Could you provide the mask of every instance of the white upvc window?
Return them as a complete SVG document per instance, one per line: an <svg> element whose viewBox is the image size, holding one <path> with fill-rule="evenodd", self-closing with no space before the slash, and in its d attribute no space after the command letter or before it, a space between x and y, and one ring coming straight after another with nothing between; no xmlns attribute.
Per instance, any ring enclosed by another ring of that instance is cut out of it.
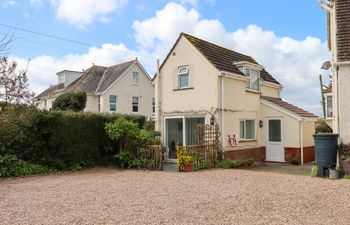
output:
<svg viewBox="0 0 350 225"><path fill-rule="evenodd" d="M132 112L138 112L139 110L139 97L132 97Z"/></svg>
<svg viewBox="0 0 350 225"><path fill-rule="evenodd" d="M184 88L188 88L189 86L189 67L187 66L180 66L178 69L178 81L179 89Z"/></svg>
<svg viewBox="0 0 350 225"><path fill-rule="evenodd" d="M325 96L326 98L326 117L328 118L332 118L334 117L333 113L334 115L333 110L333 96L331 95L327 95Z"/></svg>
<svg viewBox="0 0 350 225"><path fill-rule="evenodd" d="M117 106L117 96L113 95L110 95L109 97L110 111L112 112L116 112Z"/></svg>
<svg viewBox="0 0 350 225"><path fill-rule="evenodd" d="M139 84L139 73L137 72L133 72L132 77L132 84Z"/></svg>
<svg viewBox="0 0 350 225"><path fill-rule="evenodd" d="M101 96L99 96L101 95L97 96L98 110L98 112L101 112Z"/></svg>
<svg viewBox="0 0 350 225"><path fill-rule="evenodd" d="M251 120L245 119L247 120L240 120L240 139L251 140L251 139L255 139L255 120Z"/></svg>
<svg viewBox="0 0 350 225"><path fill-rule="evenodd" d="M250 90L259 91L260 91L260 71L255 69L247 68L245 68L245 73L249 78L249 79L246 83L246 88Z"/></svg>

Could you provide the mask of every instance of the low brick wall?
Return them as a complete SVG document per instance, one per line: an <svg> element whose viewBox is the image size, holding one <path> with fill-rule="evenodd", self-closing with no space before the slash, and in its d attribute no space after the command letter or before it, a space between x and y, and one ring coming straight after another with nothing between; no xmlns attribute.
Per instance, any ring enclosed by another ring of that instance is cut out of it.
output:
<svg viewBox="0 0 350 225"><path fill-rule="evenodd" d="M249 149L235 150L229 150L225 152L225 159L244 159L251 158L255 160L257 162L264 162L266 158L266 151L265 147L260 147L256 148Z"/></svg>
<svg viewBox="0 0 350 225"><path fill-rule="evenodd" d="M285 159L286 163L291 163L291 159L293 155L295 155L300 165L301 161L301 150L300 148L290 147L286 147L285 150ZM304 155L304 163L311 162L315 160L314 150L314 146L303 147Z"/></svg>

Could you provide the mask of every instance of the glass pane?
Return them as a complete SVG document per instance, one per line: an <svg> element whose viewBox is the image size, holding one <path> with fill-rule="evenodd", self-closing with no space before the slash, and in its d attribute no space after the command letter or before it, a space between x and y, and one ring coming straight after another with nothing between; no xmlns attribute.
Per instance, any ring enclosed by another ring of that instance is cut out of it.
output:
<svg viewBox="0 0 350 225"><path fill-rule="evenodd" d="M181 75L180 78L180 88L188 87L188 75Z"/></svg>
<svg viewBox="0 0 350 225"><path fill-rule="evenodd" d="M332 96L328 96L325 98L327 98L326 102L327 106L327 117L333 117L333 113L332 100Z"/></svg>
<svg viewBox="0 0 350 225"><path fill-rule="evenodd" d="M281 121L279 120L269 120L269 141L272 142L281 142Z"/></svg>
<svg viewBox="0 0 350 225"><path fill-rule="evenodd" d="M133 83L138 84L139 82L139 76L137 72L134 72L133 75Z"/></svg>
<svg viewBox="0 0 350 225"><path fill-rule="evenodd" d="M116 104L110 104L110 111L114 112L115 110L116 112Z"/></svg>
<svg viewBox="0 0 350 225"><path fill-rule="evenodd" d="M187 146L192 145L196 145L197 143L197 135L198 125L200 124L204 124L204 118L186 118L186 124L185 122L186 128L186 144Z"/></svg>
<svg viewBox="0 0 350 225"><path fill-rule="evenodd" d="M255 121L253 120L246 120L246 139L254 139L255 137Z"/></svg>
<svg viewBox="0 0 350 225"><path fill-rule="evenodd" d="M138 112L138 105L134 105L132 106L133 112Z"/></svg>
<svg viewBox="0 0 350 225"><path fill-rule="evenodd" d="M166 135L167 139L166 141L166 145L169 150L169 158L174 159L178 158L177 157L176 149L176 145L183 145L183 127L182 125L183 121L180 117L179 119L166 119Z"/></svg>
<svg viewBox="0 0 350 225"><path fill-rule="evenodd" d="M110 95L109 102L112 103L116 103L116 99L117 97L113 95Z"/></svg>
<svg viewBox="0 0 350 225"><path fill-rule="evenodd" d="M178 74L187 74L188 72L188 67L186 66L182 66L184 67L180 67L178 71Z"/></svg>
<svg viewBox="0 0 350 225"><path fill-rule="evenodd" d="M245 128L244 121L240 121L240 138L245 138Z"/></svg>
<svg viewBox="0 0 350 225"><path fill-rule="evenodd" d="M254 90L259 90L259 82L260 72L256 70L251 69L250 80L251 78L251 89Z"/></svg>

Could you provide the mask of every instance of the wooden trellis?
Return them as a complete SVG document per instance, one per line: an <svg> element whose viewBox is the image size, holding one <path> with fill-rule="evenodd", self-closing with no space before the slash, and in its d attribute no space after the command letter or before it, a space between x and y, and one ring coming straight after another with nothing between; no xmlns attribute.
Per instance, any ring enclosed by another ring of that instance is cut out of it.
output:
<svg viewBox="0 0 350 225"><path fill-rule="evenodd" d="M216 166L219 158L220 148L220 133L218 125L200 124L197 128L197 144L195 145L182 147L191 155L197 168L203 167L205 163L209 163L211 167L212 166Z"/></svg>

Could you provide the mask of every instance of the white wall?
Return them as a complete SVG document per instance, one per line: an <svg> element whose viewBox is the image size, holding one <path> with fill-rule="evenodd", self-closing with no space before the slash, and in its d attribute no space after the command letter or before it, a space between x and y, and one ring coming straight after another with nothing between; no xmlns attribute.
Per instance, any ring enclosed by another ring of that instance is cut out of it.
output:
<svg viewBox="0 0 350 225"><path fill-rule="evenodd" d="M110 112L109 97L111 95L117 95L117 108L116 113L129 114L141 114L150 117L153 115L152 108L152 99L154 96L154 87L151 82L141 68L136 64L134 64L113 86L105 91L101 97L101 108L103 112ZM132 96L139 97L139 112L135 113L132 112ZM139 72L139 85L132 84L132 72ZM97 97L95 101L97 111Z"/></svg>

